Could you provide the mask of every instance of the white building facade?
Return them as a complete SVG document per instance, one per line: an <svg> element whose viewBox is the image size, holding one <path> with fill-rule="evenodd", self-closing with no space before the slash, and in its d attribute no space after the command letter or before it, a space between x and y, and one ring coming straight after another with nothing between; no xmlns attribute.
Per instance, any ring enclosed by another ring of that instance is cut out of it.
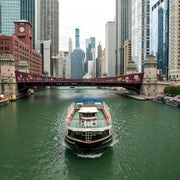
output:
<svg viewBox="0 0 180 180"><path fill-rule="evenodd" d="M146 59L147 55L149 55L150 49L150 0L133 0L132 3L132 35L131 39L132 43L132 59L137 65L137 70L138 72L142 72L143 70L143 64Z"/></svg>
<svg viewBox="0 0 180 180"><path fill-rule="evenodd" d="M107 76L110 77L115 76L116 74L116 68L115 70L116 64L115 65L116 61L115 53L116 49L116 43L115 45L116 39L116 22L114 21L109 21L109 23L108 21L106 25L105 38L105 54L106 66L107 64L106 68Z"/></svg>

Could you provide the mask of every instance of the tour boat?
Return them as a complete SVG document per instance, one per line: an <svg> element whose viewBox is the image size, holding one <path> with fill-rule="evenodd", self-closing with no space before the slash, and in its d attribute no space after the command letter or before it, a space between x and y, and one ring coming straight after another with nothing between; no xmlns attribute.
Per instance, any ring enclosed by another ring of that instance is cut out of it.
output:
<svg viewBox="0 0 180 180"><path fill-rule="evenodd" d="M103 100L94 98L82 98L74 101L71 105L68 110L68 114L66 119L66 123L67 129L65 135L65 142L67 146L73 150L84 153L89 153L98 152L108 148L111 145L112 141L112 126L111 117L110 113L109 108L105 102Z"/></svg>

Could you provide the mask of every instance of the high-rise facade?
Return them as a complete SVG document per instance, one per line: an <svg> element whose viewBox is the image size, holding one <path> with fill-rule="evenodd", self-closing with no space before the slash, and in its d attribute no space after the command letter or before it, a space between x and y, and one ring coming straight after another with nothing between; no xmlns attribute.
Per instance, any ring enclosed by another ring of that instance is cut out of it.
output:
<svg viewBox="0 0 180 180"><path fill-rule="evenodd" d="M111 77L116 75L115 66L115 53L116 47L114 42L116 41L116 22L114 21L110 21L106 23L105 40L105 52L106 68L107 76Z"/></svg>
<svg viewBox="0 0 180 180"><path fill-rule="evenodd" d="M71 54L71 78L82 78L84 74L84 62L85 54L83 50L79 49L75 49Z"/></svg>
<svg viewBox="0 0 180 180"><path fill-rule="evenodd" d="M35 13L35 0L20 0L20 19L23 19L29 21L32 25L32 29L33 43L33 47L35 50L35 27L36 29L35 22L35 18L37 17Z"/></svg>
<svg viewBox="0 0 180 180"><path fill-rule="evenodd" d="M169 5L169 78L172 79L180 79L180 1L178 0L170 0Z"/></svg>
<svg viewBox="0 0 180 180"><path fill-rule="evenodd" d="M95 60L96 62L95 57L95 45L96 47L95 43L96 43L95 41L95 37L91 37L88 39L86 39L86 56L85 67L84 71L85 69L85 73L87 73L92 76L95 74L96 74L95 69L96 65Z"/></svg>
<svg viewBox="0 0 180 180"><path fill-rule="evenodd" d="M75 31L75 48L70 54L71 61L70 62L71 78L82 78L84 74L84 63L85 55L84 51L80 49L80 32L79 28L76 28ZM72 41L68 42L70 43L69 46L69 50L72 50Z"/></svg>
<svg viewBox="0 0 180 180"><path fill-rule="evenodd" d="M80 32L79 28L76 28L75 31L75 47L76 49L80 49Z"/></svg>
<svg viewBox="0 0 180 180"><path fill-rule="evenodd" d="M38 20L39 24L37 24L37 29L41 32L37 34L41 36L36 38L39 40L38 41L50 40L52 49L51 48L52 54L52 56L56 56L58 55L59 47L58 40L59 42L59 1L57 0L40 0L40 3L36 3L39 8L40 14L37 15Z"/></svg>
<svg viewBox="0 0 180 180"><path fill-rule="evenodd" d="M52 73L52 69L51 58L51 45L50 41L44 41L41 43L41 47L42 61L42 71L43 75L48 75L49 77Z"/></svg>
<svg viewBox="0 0 180 180"><path fill-rule="evenodd" d="M150 4L151 12L150 10L151 16L151 37L150 50L151 54L155 56L157 61L157 67L161 75L167 78L168 76L168 54L169 48L168 50L169 44L169 0L163 0L165 1L159 0L151 0Z"/></svg>
<svg viewBox="0 0 180 180"><path fill-rule="evenodd" d="M20 20L20 0L0 0L0 33L2 34L11 36L14 32L14 22L18 20Z"/></svg>
<svg viewBox="0 0 180 180"><path fill-rule="evenodd" d="M101 77L101 67L102 69L101 64L102 50L102 44L101 46L100 41L97 48L97 52L96 65L96 77L99 77L97 78Z"/></svg>
<svg viewBox="0 0 180 180"><path fill-rule="evenodd" d="M71 55L73 47L72 44L72 40L73 39L69 38L68 47L68 56L66 58L66 78L70 78L71 76Z"/></svg>
<svg viewBox="0 0 180 180"><path fill-rule="evenodd" d="M88 39L86 39L86 60L93 60L95 56L95 54L93 54L95 51L95 37L91 37Z"/></svg>
<svg viewBox="0 0 180 180"><path fill-rule="evenodd" d="M123 48L125 40L127 39L131 39L131 0L116 0L116 63L115 67L116 71L116 75L123 75L124 73L124 48Z"/></svg>
<svg viewBox="0 0 180 180"><path fill-rule="evenodd" d="M146 59L147 56L150 52L150 0L132 0L132 35L131 39L132 45L132 60L137 64L137 68L138 72L142 72L143 70L143 64Z"/></svg>

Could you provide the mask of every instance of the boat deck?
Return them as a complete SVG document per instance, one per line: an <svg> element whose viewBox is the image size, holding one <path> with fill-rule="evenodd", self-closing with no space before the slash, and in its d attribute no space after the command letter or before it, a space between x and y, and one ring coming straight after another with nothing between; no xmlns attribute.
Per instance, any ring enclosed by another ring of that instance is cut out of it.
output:
<svg viewBox="0 0 180 180"><path fill-rule="evenodd" d="M101 112L103 111L99 109L97 115L97 120L94 121L92 120L84 124L82 122L81 120L80 122L79 113L77 109L73 116L71 121L68 126L74 128L89 128L93 129L94 128L98 128L107 127L108 125L106 118L103 112Z"/></svg>

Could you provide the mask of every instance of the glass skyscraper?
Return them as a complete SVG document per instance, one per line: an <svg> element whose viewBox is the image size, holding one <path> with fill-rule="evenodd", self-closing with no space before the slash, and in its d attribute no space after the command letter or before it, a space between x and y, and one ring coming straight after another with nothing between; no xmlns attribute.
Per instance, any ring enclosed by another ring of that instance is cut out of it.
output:
<svg viewBox="0 0 180 180"><path fill-rule="evenodd" d="M0 33L6 35L12 36L14 32L14 21L20 20L20 0L0 0Z"/></svg>
<svg viewBox="0 0 180 180"><path fill-rule="evenodd" d="M80 37L79 30L80 32L79 28L76 28L75 31L75 47L76 49L80 49Z"/></svg>
<svg viewBox="0 0 180 180"><path fill-rule="evenodd" d="M71 54L71 78L82 78L84 74L84 62L85 54L83 50L79 49L75 49Z"/></svg>
<svg viewBox="0 0 180 180"><path fill-rule="evenodd" d="M37 17L35 13L35 0L20 0L20 18L28 21L32 24L32 28L33 34L32 32L33 38L33 47L35 50L35 27L36 29L35 24L35 17Z"/></svg>
<svg viewBox="0 0 180 180"><path fill-rule="evenodd" d="M91 37L88 39L86 39L86 60L93 60L93 51L95 51L95 37Z"/></svg>
<svg viewBox="0 0 180 180"><path fill-rule="evenodd" d="M150 50L151 54L155 56L157 61L157 67L160 72L160 74L167 78L168 76L168 58L169 38L169 0L151 0L150 4L151 10L151 37Z"/></svg>
<svg viewBox="0 0 180 180"><path fill-rule="evenodd" d="M149 55L150 51L150 0L132 0L132 43L132 59L137 65L137 70L138 72L142 72L144 68L143 67L144 62L146 59L147 55Z"/></svg>

